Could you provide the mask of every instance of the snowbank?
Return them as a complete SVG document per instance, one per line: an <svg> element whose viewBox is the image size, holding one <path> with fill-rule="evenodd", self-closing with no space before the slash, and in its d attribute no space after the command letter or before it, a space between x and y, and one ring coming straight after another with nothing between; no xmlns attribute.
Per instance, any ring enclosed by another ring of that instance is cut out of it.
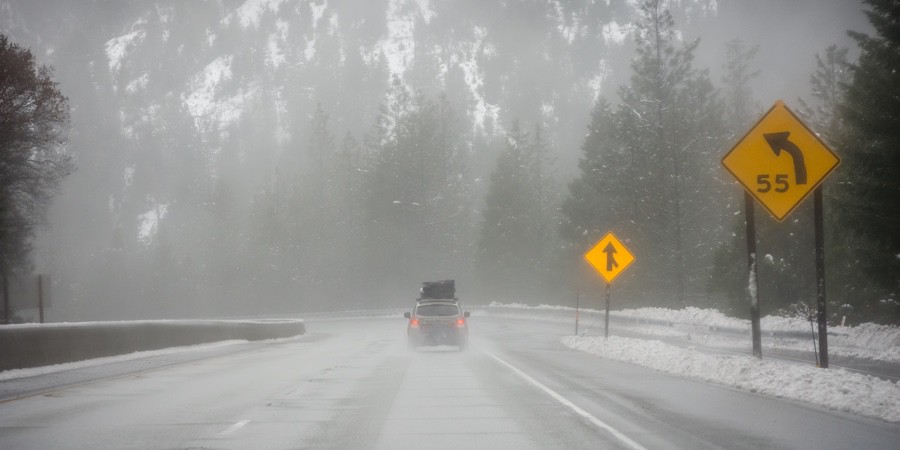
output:
<svg viewBox="0 0 900 450"><path fill-rule="evenodd" d="M665 326L650 327L645 323L639 328L630 328L630 331L659 337L678 336L705 341L710 346L733 347L735 342L725 339L705 339L697 334L707 330L721 330L740 331L749 334L750 321L726 316L717 310L689 307L682 309L672 309L647 307L610 312L611 319L622 318ZM900 327L868 323L853 327L832 326L828 328L830 354L889 362L900 362ZM811 346L812 332L809 321L802 318L767 316L761 319L761 329L763 333L765 347L798 350L808 350ZM547 305L529 306L516 303L504 304L493 302L487 308L538 313L542 311L575 311L572 307ZM593 314L602 314L605 312L591 309L581 309L582 313ZM531 317L549 320L569 320L561 317L543 317L538 315Z"/></svg>
<svg viewBox="0 0 900 450"><path fill-rule="evenodd" d="M608 341L601 337L565 336L561 342L568 347L610 359L640 365L664 372L778 397L802 401L837 410L880 419L890 422L900 423L900 386L896 383L839 369L825 369L760 360L747 356L712 355L663 343L659 341L627 338L611 336Z"/></svg>
<svg viewBox="0 0 900 450"><path fill-rule="evenodd" d="M749 321L729 317L714 309L704 309L693 307L687 307L683 309L677 310L662 308L645 307L647 308L629 309L610 313L612 315L635 318L652 319L690 325L709 327L728 328L745 328L749 329Z"/></svg>

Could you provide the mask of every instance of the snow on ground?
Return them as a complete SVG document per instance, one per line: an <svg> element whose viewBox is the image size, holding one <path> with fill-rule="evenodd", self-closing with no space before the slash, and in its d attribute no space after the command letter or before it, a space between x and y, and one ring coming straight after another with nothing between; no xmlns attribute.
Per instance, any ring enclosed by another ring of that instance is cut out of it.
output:
<svg viewBox="0 0 900 450"><path fill-rule="evenodd" d="M714 334L709 330L720 329L745 330L749 335L750 321L729 317L716 310L688 307L680 310L661 308L644 308L610 311L611 318L624 318L654 321L662 324L655 326L651 324L627 325L628 331L654 337L679 337L709 346L725 348L743 348L750 344L748 340L737 334L732 335ZM855 327L829 326L829 352L833 355L896 363L900 361L900 327L866 323ZM799 318L768 316L761 319L764 347L790 350L811 351L813 347L812 332L809 321ZM488 307L535 312L548 311L571 311L574 317L574 307L552 305L528 306L516 303L504 304L494 302ZM582 308L582 324L588 325L586 315L603 315L603 311ZM776 336L775 333L792 333L809 336L803 339ZM560 320L560 316L547 319Z"/></svg>
<svg viewBox="0 0 900 450"><path fill-rule="evenodd" d="M251 26L258 27L262 14L271 10L276 10L284 0L248 0L221 21L225 24L229 24L233 20L238 20L243 29Z"/></svg>
<svg viewBox="0 0 900 450"><path fill-rule="evenodd" d="M255 97L259 88L256 83L252 83L247 87L240 89L228 96L223 91L223 86L232 79L232 71L233 55L219 57L208 64L201 72L194 76L190 84L189 93L183 93L181 99L194 119L195 125L199 130L205 130L209 127L215 130L221 130L241 116L248 103Z"/></svg>
<svg viewBox="0 0 900 450"><path fill-rule="evenodd" d="M133 31L124 35L108 40L105 45L105 49L109 64L110 71L114 74L119 71L124 56L130 51L142 40L146 37L146 32L144 28L146 25L146 19L141 19L131 26Z"/></svg>
<svg viewBox="0 0 900 450"><path fill-rule="evenodd" d="M613 318L639 319L644 322L619 323L614 326L649 338L643 339L613 336L607 340L602 337L584 336L565 336L561 342L568 347L611 359L640 365L664 372L728 386L752 392L805 402L837 410L881 419L890 422L900 422L900 385L894 382L837 368L825 370L811 366L757 359L750 356L711 354L697 349L694 345L724 348L747 347L750 341L742 334L718 333L715 329L749 330L749 321L726 316L717 310L690 307L678 310L659 308L642 308L611 312ZM900 362L900 327L869 324L852 327L829 327L829 353L890 362ZM810 323L805 319L768 316L761 320L764 347L810 351L813 345L811 340L783 337L775 337L775 333L810 333ZM529 318L547 320L572 320L567 313L574 315L574 307L542 305L536 307L517 304L502 304L494 302L488 307L500 309L502 314L530 313ZM605 312L582 309L582 324L586 328ZM690 342L688 347L664 343L651 337L684 339Z"/></svg>
<svg viewBox="0 0 900 450"><path fill-rule="evenodd" d="M562 343L569 347L606 358L640 365L664 372L728 386L757 393L806 402L837 410L881 419L890 422L900 422L900 386L896 383L839 369L824 369L762 360L747 356L712 355L663 343L655 340L637 339L612 336L607 340L601 337L566 336L562 338Z"/></svg>
<svg viewBox="0 0 900 450"><path fill-rule="evenodd" d="M647 307L645 308L631 309L613 312L616 316L660 320L695 325L700 325L710 327L730 327L734 328L749 327L749 321L729 317L714 309L704 309L693 307L688 307L678 310Z"/></svg>
<svg viewBox="0 0 900 450"><path fill-rule="evenodd" d="M837 347L847 352L846 356L850 356L862 358L867 358L884 361L900 362L900 327L880 325L870 323L866 323L855 327L832 327L838 334L829 337L829 346Z"/></svg>

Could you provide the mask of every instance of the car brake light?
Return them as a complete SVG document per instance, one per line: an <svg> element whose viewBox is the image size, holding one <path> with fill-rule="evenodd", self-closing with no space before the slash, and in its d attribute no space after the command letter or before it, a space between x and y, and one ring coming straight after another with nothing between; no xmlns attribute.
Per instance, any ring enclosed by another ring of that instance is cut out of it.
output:
<svg viewBox="0 0 900 450"><path fill-rule="evenodd" d="M456 322L457 326L460 327L464 326L465 325L465 321L464 318L458 318Z"/></svg>
<svg viewBox="0 0 900 450"><path fill-rule="evenodd" d="M410 320L410 326L414 328L417 328L419 324L419 320L415 317Z"/></svg>

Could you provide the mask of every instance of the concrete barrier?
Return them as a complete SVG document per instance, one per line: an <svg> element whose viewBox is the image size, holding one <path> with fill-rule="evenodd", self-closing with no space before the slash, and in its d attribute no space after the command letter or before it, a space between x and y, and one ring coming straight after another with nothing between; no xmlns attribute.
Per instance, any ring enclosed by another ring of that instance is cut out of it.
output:
<svg viewBox="0 0 900 450"><path fill-rule="evenodd" d="M290 337L305 334L305 326L302 320L258 320L204 321L173 321L96 322L86 323L0 326L0 371L21 368L35 367L172 347L193 345L228 340L259 340Z"/></svg>

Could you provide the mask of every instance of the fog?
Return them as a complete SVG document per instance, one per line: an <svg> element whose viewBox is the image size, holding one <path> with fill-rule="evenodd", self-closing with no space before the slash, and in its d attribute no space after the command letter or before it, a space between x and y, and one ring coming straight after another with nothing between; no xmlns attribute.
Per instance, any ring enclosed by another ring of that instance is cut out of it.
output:
<svg viewBox="0 0 900 450"><path fill-rule="evenodd" d="M68 148L78 167L64 182L37 239L34 270L53 276L53 307L46 313L49 321L101 319L244 316L408 306L424 280L455 279L459 297L468 302L573 303L576 290L599 292L586 277L579 250L559 238L559 208L575 176L596 99L619 103L619 88L633 76L635 1L338 0L299 2L272 0L221 0L217 2L145 1L0 1L0 30L49 65L73 109ZM851 61L859 53L846 30L872 33L859 2L840 0L673 0L665 2L685 43L700 38L693 65L721 87L727 42L738 38L760 50L749 66L760 73L751 82L757 116L779 98L791 104L811 97L809 79L816 67L815 57L833 44L850 49ZM541 238L512 243L484 235L484 213L498 161L518 128L529 144L543 138L546 185L534 209ZM688 285L689 292L702 292L707 277L699 273ZM730 207L722 210L721 235L729 234ZM725 137L714 165L734 142ZM633 291L634 302L651 302ZM639 262L655 257L638 253Z"/></svg>

